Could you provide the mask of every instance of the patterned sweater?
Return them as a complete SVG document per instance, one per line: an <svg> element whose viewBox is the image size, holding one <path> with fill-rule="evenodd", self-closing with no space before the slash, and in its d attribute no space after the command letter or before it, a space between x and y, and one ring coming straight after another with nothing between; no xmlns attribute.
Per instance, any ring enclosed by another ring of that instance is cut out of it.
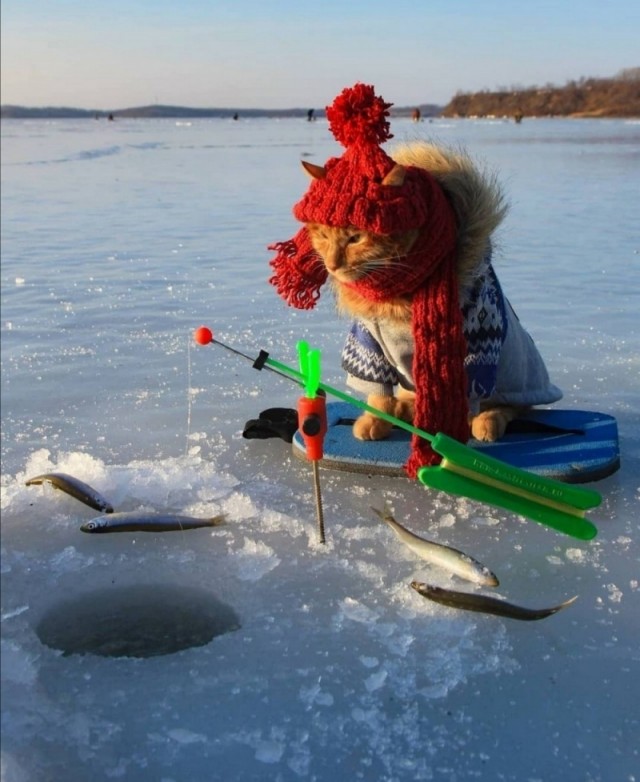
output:
<svg viewBox="0 0 640 782"><path fill-rule="evenodd" d="M490 252L485 260L483 272L468 289L461 291L461 304L468 350L465 363L468 380L470 414L475 415L484 407L496 404L527 406L553 403L562 397L562 392L551 383L544 363L532 339L524 329L504 295L491 265ZM396 385L415 391L413 377L413 339L410 324L400 326L383 321L363 319L354 321L342 354L342 366L347 372L347 384L358 391L368 394L392 395Z"/></svg>

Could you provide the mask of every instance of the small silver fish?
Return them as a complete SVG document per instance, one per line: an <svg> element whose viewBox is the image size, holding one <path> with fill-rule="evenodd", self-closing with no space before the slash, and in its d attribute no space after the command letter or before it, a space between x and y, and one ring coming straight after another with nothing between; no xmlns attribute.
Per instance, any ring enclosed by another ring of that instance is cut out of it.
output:
<svg viewBox="0 0 640 782"><path fill-rule="evenodd" d="M495 574L484 565L463 552L454 548L418 537L396 521L387 507L384 511L372 508L375 513L390 526L400 540L425 561L429 562L474 583L486 586L497 586L499 582Z"/></svg>
<svg viewBox="0 0 640 782"><path fill-rule="evenodd" d="M119 512L97 517L82 524L80 528L82 532L93 533L134 532L157 532L180 531L198 528L219 526L225 523L225 515L221 514L210 518L202 518L173 514L135 511L131 512Z"/></svg>
<svg viewBox="0 0 640 782"><path fill-rule="evenodd" d="M573 603L577 599L577 595L558 605L549 608L533 609L519 606L493 597L477 594L472 594L445 589L419 582L413 581L410 586L424 597L450 607L479 612L515 619L529 621L543 619L559 611Z"/></svg>
<svg viewBox="0 0 640 782"><path fill-rule="evenodd" d="M74 477L65 473L59 472L53 472L36 476L26 481L26 486L39 485L48 482L56 488L68 494L83 503L95 509L109 514L113 512L113 506L98 492L94 488Z"/></svg>

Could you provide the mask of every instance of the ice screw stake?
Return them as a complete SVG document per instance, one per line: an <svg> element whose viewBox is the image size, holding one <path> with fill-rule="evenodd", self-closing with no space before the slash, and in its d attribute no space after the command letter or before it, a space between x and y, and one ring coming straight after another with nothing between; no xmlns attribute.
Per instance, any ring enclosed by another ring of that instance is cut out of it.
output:
<svg viewBox="0 0 640 782"><path fill-rule="evenodd" d="M303 437L307 457L312 463L318 535L319 542L325 544L324 517L319 474L319 462L323 456L323 441L327 430L326 397L322 392L318 393L321 371L321 354L319 350L310 350L307 342L299 341L297 347L301 374L304 378L305 395L298 398L298 426Z"/></svg>

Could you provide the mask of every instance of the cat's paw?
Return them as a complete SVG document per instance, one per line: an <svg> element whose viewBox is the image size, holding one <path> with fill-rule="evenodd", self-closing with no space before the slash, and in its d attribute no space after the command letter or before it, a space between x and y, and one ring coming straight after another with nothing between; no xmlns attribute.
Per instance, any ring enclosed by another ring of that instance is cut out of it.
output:
<svg viewBox="0 0 640 782"><path fill-rule="evenodd" d="M415 411L415 393L400 388L395 403L395 407L392 414L398 418L406 422L413 423Z"/></svg>
<svg viewBox="0 0 640 782"><path fill-rule="evenodd" d="M385 439L390 433L392 428L391 424L371 414L365 413L356 420L353 426L353 433L356 438L362 440L376 440Z"/></svg>
<svg viewBox="0 0 640 782"><path fill-rule="evenodd" d="M514 413L511 409L505 408L495 408L482 412L471 420L471 431L472 437L478 440L488 442L493 442L499 439L504 435L507 425L514 417Z"/></svg>

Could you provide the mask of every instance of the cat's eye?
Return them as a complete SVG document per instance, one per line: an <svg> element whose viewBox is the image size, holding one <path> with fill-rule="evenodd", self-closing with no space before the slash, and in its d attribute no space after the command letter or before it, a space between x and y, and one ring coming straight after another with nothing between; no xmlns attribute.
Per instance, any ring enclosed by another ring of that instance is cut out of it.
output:
<svg viewBox="0 0 640 782"><path fill-rule="evenodd" d="M325 240L328 238L327 233L320 225L316 224L308 224L308 229L310 233L318 238Z"/></svg>
<svg viewBox="0 0 640 782"><path fill-rule="evenodd" d="M359 234L354 234L350 235L347 241L347 243L352 244L358 243L362 239L362 235L358 233Z"/></svg>

